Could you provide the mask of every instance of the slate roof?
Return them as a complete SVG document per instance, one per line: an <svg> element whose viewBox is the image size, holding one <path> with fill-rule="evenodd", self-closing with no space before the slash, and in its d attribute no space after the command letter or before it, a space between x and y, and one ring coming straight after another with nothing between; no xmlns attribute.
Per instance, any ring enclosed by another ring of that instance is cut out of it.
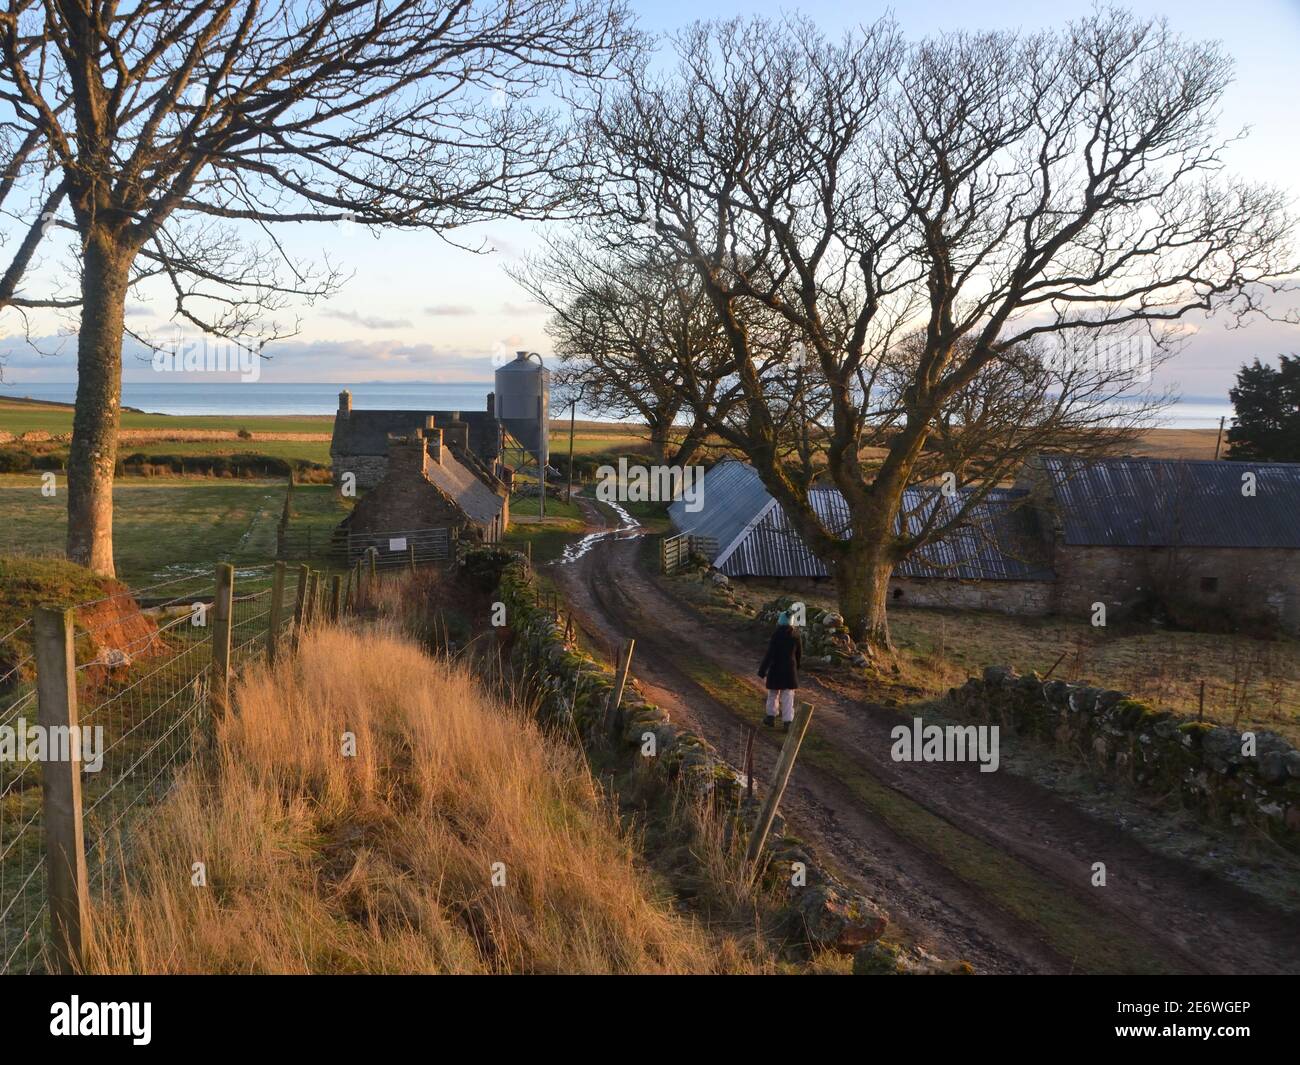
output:
<svg viewBox="0 0 1300 1065"><path fill-rule="evenodd" d="M728 576L825 577L829 571L809 550L751 467L733 459L716 464L705 476L702 511L689 516L680 500L669 506L669 516L679 531L716 539L719 548L712 565ZM1029 493L1022 489L996 489L969 511L968 523L937 542L928 544L894 569L895 576L971 580L1054 580L1033 510L1025 505ZM810 501L827 529L848 532L848 509L838 489L823 488L810 491ZM904 508L913 523L938 506L954 514L963 502L961 496L950 501L929 487L916 487L905 492Z"/></svg>
<svg viewBox="0 0 1300 1065"><path fill-rule="evenodd" d="M444 426L457 414L467 424L470 447L481 456L492 459L499 453L491 441L496 431L495 422L485 411L462 411L354 409L347 413L336 413L330 453L344 455L387 456L389 434L406 435L424 427L429 416L435 417L435 425Z"/></svg>
<svg viewBox="0 0 1300 1065"><path fill-rule="evenodd" d="M1300 548L1300 464L1130 458L1083 459L1047 454L1036 460L1047 475L1064 544L1128 547ZM1254 496L1243 494L1244 474L1254 474Z"/></svg>
<svg viewBox="0 0 1300 1065"><path fill-rule="evenodd" d="M474 522L486 526L501 513L504 501L500 496L489 488L470 470L456 459L448 448L442 448L442 463L430 460L427 467L427 473L429 480L457 503Z"/></svg>

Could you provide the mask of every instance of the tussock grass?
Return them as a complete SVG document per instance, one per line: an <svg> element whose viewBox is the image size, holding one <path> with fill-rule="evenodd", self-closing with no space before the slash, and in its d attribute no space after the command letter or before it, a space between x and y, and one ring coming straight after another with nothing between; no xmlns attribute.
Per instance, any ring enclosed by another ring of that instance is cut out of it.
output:
<svg viewBox="0 0 1300 1065"><path fill-rule="evenodd" d="M305 638L296 659L252 670L237 690L239 712L218 723L214 752L184 774L172 796L133 837L130 882L95 904L96 936L90 963L96 971L169 973L510 972L709 972L738 959L655 897L653 883L633 862L633 850L588 773L580 753L543 734L522 708L494 701L461 665L434 658L389 631L325 629ZM206 863L207 887L191 885L195 862ZM356 737L356 757L340 755L345 732ZM494 862L505 875L505 886L492 886Z"/></svg>

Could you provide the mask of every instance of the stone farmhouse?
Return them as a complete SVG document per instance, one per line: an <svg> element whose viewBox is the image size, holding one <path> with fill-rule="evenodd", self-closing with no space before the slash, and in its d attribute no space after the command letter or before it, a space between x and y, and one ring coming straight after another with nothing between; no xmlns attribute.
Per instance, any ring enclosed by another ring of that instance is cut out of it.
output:
<svg viewBox="0 0 1300 1065"><path fill-rule="evenodd" d="M336 539L355 545L376 545L381 552L406 550L392 545L418 539L422 548L435 531L453 540L466 539L487 543L497 543L509 526L509 491L508 470L488 468L464 445L448 444L443 428L427 427L405 434L391 434L387 440L387 455L381 480L360 498L349 516L336 529Z"/></svg>
<svg viewBox="0 0 1300 1065"><path fill-rule="evenodd" d="M1027 615L1058 614L1088 619L1099 601L1113 618L1140 609L1160 608L1178 620L1223 616L1226 625L1247 621L1300 633L1300 465L1211 462L1126 457L1084 461L1060 455L1038 455L1027 462L1014 486L996 489L972 507L963 526L899 564L891 581L890 600L900 605L945 606ZM689 514L680 500L668 508L677 531L690 534L716 569L729 577L801 581L826 579L828 569L809 551L750 466L728 458L714 465L705 476L702 509ZM934 488L916 487L905 494L904 509L910 524L963 505L969 497L946 498ZM847 509L837 489L813 489L810 500L829 529L848 529Z"/></svg>
<svg viewBox="0 0 1300 1065"><path fill-rule="evenodd" d="M502 427L495 414L495 394L487 393L485 411L353 410L351 393L345 390L340 393L330 449L333 482L339 487L346 473L354 474L357 491L372 489L382 481L389 458L389 436L407 435L421 429L439 427L450 445L472 453L489 469L494 469L502 450Z"/></svg>

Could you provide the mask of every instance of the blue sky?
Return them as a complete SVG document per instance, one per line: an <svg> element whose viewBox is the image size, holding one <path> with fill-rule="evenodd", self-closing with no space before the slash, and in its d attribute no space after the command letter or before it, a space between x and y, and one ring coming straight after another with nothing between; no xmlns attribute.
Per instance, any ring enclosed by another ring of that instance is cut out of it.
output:
<svg viewBox="0 0 1300 1065"><path fill-rule="evenodd" d="M287 244L299 255L327 254L353 271L353 277L332 301L298 309L302 319L301 335L277 348L261 377L267 381L484 380L491 376L493 354L525 348L546 352L545 315L507 277L502 267L538 242L539 227L506 221L480 225L459 233L461 243L487 242L499 250L485 256L454 249L428 234L351 232L335 226L297 227L284 232ZM1300 0L1242 0L1234 4L1187 0L1178 4L1135 2L1124 5L1141 15L1167 15L1173 28L1189 37L1221 39L1237 64L1237 77L1224 102L1223 130L1252 126L1250 138L1233 148L1229 161L1234 172L1287 187L1300 205L1300 138L1297 134L1297 58L1300 54ZM1232 332L1214 322L1203 324L1163 372L1163 382L1176 383L1187 396L1223 396L1239 364L1253 356L1300 351L1300 328L1263 323ZM1079 0L994 3L917 0L892 11L910 37L955 28L1040 28L1059 24L1093 6ZM667 31L698 18L800 11L831 30L886 14L888 7L824 2L793 3L632 0L646 30ZM0 346L6 392L17 391L24 381L69 381L75 378L74 341L56 339L58 320L34 314L30 325L46 355L36 354L22 339L22 322L0 314ZM166 321L167 307L132 306L132 323L160 328ZM138 380L153 376L146 361L127 359L126 376Z"/></svg>

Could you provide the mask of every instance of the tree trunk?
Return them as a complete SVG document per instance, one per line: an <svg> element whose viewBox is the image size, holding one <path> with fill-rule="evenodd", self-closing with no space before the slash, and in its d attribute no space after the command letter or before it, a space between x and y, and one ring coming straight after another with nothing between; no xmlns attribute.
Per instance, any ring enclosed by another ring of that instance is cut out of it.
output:
<svg viewBox="0 0 1300 1065"><path fill-rule="evenodd" d="M853 639L869 657L892 656L894 649L890 637L887 616L889 581L895 564L880 547L872 545L865 550L849 549L844 559L835 564L834 577L840 611Z"/></svg>
<svg viewBox="0 0 1300 1065"><path fill-rule="evenodd" d="M121 363L125 304L131 255L107 234L91 232L85 246L82 286L82 310L78 344L78 378L72 438L68 463L68 512L67 557L103 576L115 576L112 543L113 504L112 495L120 414Z"/></svg>
<svg viewBox="0 0 1300 1065"><path fill-rule="evenodd" d="M651 449L656 460L661 464L666 464L668 457L672 424L670 420L666 422L656 419L652 419L649 424Z"/></svg>

